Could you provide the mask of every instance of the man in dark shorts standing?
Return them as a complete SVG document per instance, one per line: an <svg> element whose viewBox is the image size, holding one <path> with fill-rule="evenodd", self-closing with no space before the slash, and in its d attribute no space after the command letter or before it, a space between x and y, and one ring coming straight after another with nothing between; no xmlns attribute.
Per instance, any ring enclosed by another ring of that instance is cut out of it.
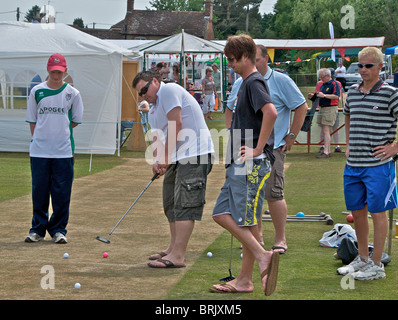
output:
<svg viewBox="0 0 398 320"><path fill-rule="evenodd" d="M261 275L263 289L266 295L272 294L275 289L278 271L279 253L265 250L258 241L258 222L261 218L264 198L265 183L270 174L271 168L273 141L273 127L278 113L271 101L268 88L262 76L256 69L256 46L252 38L246 35L229 36L224 52L228 60L228 65L241 75L243 82L239 90L233 113L228 146L226 180L213 211L213 219L220 225L227 230L242 243L243 256L241 272L237 278L226 283L214 285L210 290L214 292L226 293L245 292L253 292L253 272L254 262L257 261Z"/></svg>

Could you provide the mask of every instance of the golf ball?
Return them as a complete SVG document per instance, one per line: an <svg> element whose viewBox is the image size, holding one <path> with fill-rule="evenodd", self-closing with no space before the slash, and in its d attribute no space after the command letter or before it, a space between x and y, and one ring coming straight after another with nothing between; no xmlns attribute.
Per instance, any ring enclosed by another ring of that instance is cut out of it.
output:
<svg viewBox="0 0 398 320"><path fill-rule="evenodd" d="M80 289L81 287L80 283L75 283L74 288L76 289Z"/></svg>
<svg viewBox="0 0 398 320"><path fill-rule="evenodd" d="M302 212L298 212L296 215L296 217L303 217L306 215Z"/></svg>
<svg viewBox="0 0 398 320"><path fill-rule="evenodd" d="M208 252L207 255L208 257L212 257L213 254L210 252Z"/></svg>
<svg viewBox="0 0 398 320"><path fill-rule="evenodd" d="M63 258L65 259L69 258L69 254L68 253L64 253Z"/></svg>
<svg viewBox="0 0 398 320"><path fill-rule="evenodd" d="M106 252L103 253L103 258L107 258L108 257L108 253Z"/></svg>
<svg viewBox="0 0 398 320"><path fill-rule="evenodd" d="M241 253L240 257L243 258L243 253Z"/></svg>

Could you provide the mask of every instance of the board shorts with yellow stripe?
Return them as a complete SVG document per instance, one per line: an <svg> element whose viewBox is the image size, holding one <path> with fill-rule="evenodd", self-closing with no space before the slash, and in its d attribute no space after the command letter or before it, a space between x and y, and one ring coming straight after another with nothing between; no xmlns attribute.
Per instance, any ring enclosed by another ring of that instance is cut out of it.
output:
<svg viewBox="0 0 398 320"><path fill-rule="evenodd" d="M254 159L242 164L233 163L226 169L226 179L219 195L215 206L213 210L213 216L225 214L230 214L238 226L250 226L257 225L262 216L262 209L265 193L265 185L271 170L271 165L268 159L265 158L261 159Z"/></svg>

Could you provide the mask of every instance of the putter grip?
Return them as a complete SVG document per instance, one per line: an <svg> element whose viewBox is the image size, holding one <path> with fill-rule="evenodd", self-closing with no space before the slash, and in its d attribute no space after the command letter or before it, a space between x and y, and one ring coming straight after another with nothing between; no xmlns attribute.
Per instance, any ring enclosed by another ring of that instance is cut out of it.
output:
<svg viewBox="0 0 398 320"><path fill-rule="evenodd" d="M151 180L152 181L156 179L159 175L159 173L155 173Z"/></svg>

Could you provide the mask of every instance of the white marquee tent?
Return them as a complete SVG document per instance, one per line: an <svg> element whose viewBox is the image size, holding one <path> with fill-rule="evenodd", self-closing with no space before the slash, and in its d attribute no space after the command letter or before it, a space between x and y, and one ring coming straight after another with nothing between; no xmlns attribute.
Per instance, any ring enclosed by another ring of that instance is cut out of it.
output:
<svg viewBox="0 0 398 320"><path fill-rule="evenodd" d="M0 151L25 152L29 151L29 143L31 139L29 125L25 122L27 98L31 87L36 82L44 81L47 76L46 68L48 57L54 53L61 53L66 57L69 77L73 84L81 93L85 109L83 119L83 123L74 129L74 134L76 145L75 153L98 154L114 154L117 146L117 125L120 121L121 111L122 81L122 63L124 55L129 53L120 47L77 30L64 24L48 24L13 22L0 22Z"/></svg>

